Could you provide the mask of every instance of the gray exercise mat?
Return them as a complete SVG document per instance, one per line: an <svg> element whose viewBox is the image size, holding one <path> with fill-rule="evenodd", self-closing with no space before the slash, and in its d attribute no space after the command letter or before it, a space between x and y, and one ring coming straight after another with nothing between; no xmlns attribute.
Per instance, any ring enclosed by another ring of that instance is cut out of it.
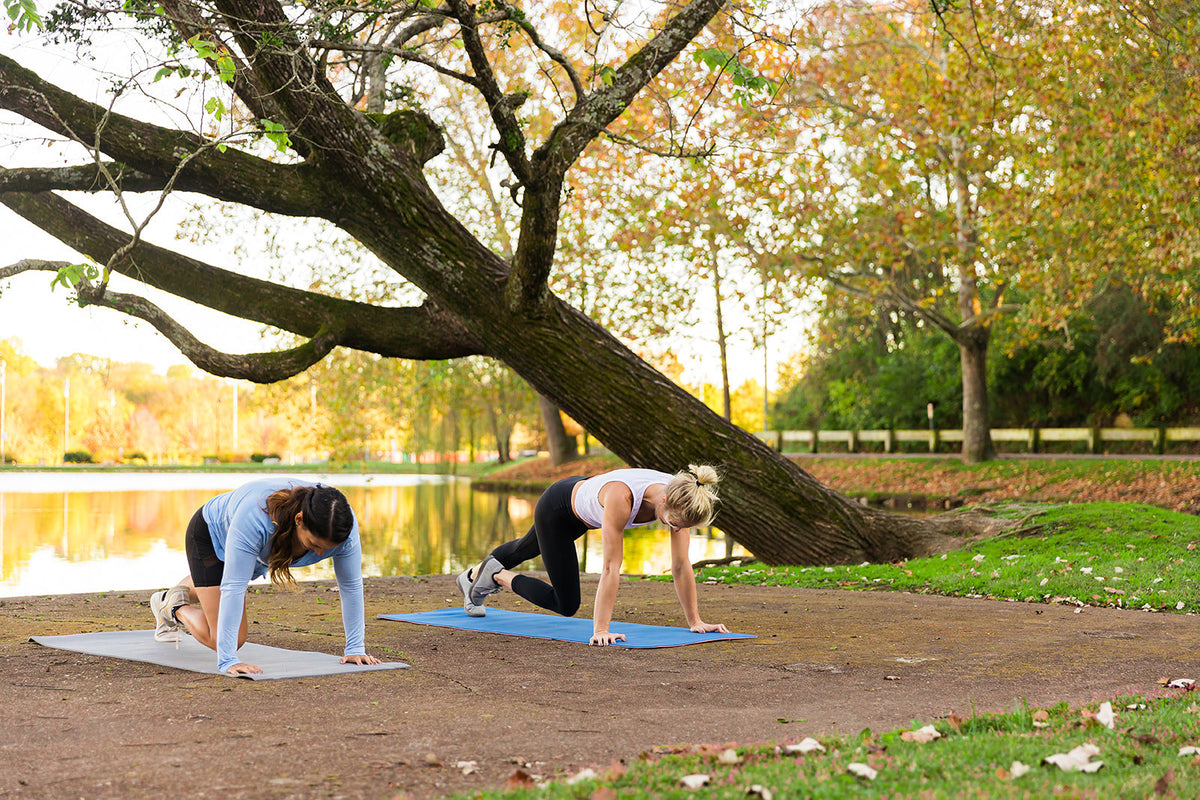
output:
<svg viewBox="0 0 1200 800"><path fill-rule="evenodd" d="M82 653L144 662L207 674L221 674L216 667L216 654L185 634L179 643L156 642L153 630L137 630L31 637L31 641L48 647ZM239 648L238 656L245 663L255 664L263 669L263 674L236 676L253 680L266 680L330 675L401 668L410 666L401 662L387 662L376 665L341 664L339 656L310 651L296 651L248 643Z"/></svg>

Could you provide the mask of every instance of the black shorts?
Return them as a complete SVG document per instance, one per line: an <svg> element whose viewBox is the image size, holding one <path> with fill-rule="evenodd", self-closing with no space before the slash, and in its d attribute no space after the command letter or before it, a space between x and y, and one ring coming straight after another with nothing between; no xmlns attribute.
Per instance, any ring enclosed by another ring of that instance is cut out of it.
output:
<svg viewBox="0 0 1200 800"><path fill-rule="evenodd" d="M213 546L208 526L200 508L194 515L188 525L185 538L185 549L194 586L198 588L220 586L223 574L224 564L217 555Z"/></svg>

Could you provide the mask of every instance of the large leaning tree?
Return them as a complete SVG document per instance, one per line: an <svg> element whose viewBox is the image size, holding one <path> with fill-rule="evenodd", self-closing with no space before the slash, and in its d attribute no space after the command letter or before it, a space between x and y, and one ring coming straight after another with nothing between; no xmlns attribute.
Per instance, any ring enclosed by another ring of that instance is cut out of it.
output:
<svg viewBox="0 0 1200 800"><path fill-rule="evenodd" d="M761 441L730 424L636 356L613 335L549 290L566 174L587 146L600 136L637 137L619 127L623 112L640 97L674 115L672 104L704 97L703 86L658 86L655 79L697 40L734 27L725 0L688 0L661 7L581 2L576 9L549 1L522 8L503 0L472 5L464 0L339 4L249 0L162 0L157 4L103 0L97 5L65 4L57 13L60 27L95 30L94 36L142 37L137 53L162 46L162 64L143 73L183 82L177 98L200 97L210 119L192 129L178 124L179 112L146 121L76 97L8 57L0 57L0 107L87 149L92 161L66 166L0 169L0 202L95 262L91 268L27 258L0 269L0 279L30 269L54 270L74 284L80 303L112 309L150 322L200 368L217 375L268 383L296 375L339 346L402 359L440 360L478 354L501 360L629 464L673 471L689 463L716 463L724 472L719 526L768 563L829 563L892 560L934 552L995 523L967 514L920 521L865 508L831 491ZM367 304L269 282L184 256L105 223L64 197L61 192L163 193L187 192L276 214L321 219L346 232L423 293L423 303L407 307ZM495 157L511 174L504 182L521 211L515 249L508 260L487 247L443 203L423 168L444 146L436 92L418 92L420 70L451 80L459 93L477 98L487 108ZM114 290L108 280L115 273L219 311L292 333L304 341L288 351L240 355L216 352L145 297ZM260 132L259 147L236 136L239 120ZM689 72L702 81L720 78L695 66ZM260 146L269 139L283 155Z"/></svg>

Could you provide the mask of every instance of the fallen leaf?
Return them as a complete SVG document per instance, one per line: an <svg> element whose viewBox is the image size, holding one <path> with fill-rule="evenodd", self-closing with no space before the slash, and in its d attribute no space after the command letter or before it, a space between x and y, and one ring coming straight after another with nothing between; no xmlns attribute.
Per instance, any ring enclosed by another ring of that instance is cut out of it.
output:
<svg viewBox="0 0 1200 800"><path fill-rule="evenodd" d="M1093 756L1099 755L1099 748L1092 744L1085 743L1065 754L1061 753L1054 754L1043 759L1043 763L1054 765L1065 771L1069 771L1093 773L1103 767L1103 761L1090 761Z"/></svg>
<svg viewBox="0 0 1200 800"><path fill-rule="evenodd" d="M477 761L459 761L454 762L454 766L461 771L464 776L477 772Z"/></svg>
<svg viewBox="0 0 1200 800"><path fill-rule="evenodd" d="M431 752L424 755L423 762L426 766L435 767L439 767L443 765L443 762L433 753Z"/></svg>
<svg viewBox="0 0 1200 800"><path fill-rule="evenodd" d="M702 787L708 784L710 776L706 774L691 774L680 777L680 783L686 788L694 790Z"/></svg>
<svg viewBox="0 0 1200 800"><path fill-rule="evenodd" d="M939 738L942 736L933 725L928 725L913 731L906 731L902 732L900 737L903 741L907 741L919 743L927 743Z"/></svg>
<svg viewBox="0 0 1200 800"><path fill-rule="evenodd" d="M530 774L518 768L508 777L506 784L507 790L522 789L530 789L535 788L535 782Z"/></svg>
<svg viewBox="0 0 1200 800"><path fill-rule="evenodd" d="M1171 784L1175 778L1174 770L1168 766L1167 772L1156 781L1154 788L1154 794L1158 796L1166 795L1169 793L1174 797L1174 793L1171 789Z"/></svg>
<svg viewBox="0 0 1200 800"><path fill-rule="evenodd" d="M741 759L736 750L729 748L722 751L717 758L718 762L725 765L734 765L740 763Z"/></svg>
<svg viewBox="0 0 1200 800"><path fill-rule="evenodd" d="M811 737L807 737L798 743L785 745L783 748L783 752L791 754L795 753L824 752L825 748L815 739Z"/></svg>
<svg viewBox="0 0 1200 800"><path fill-rule="evenodd" d="M1110 730L1114 728L1115 722L1115 715L1111 703L1106 701L1102 703L1098 711L1095 716L1096 721L1103 725Z"/></svg>
<svg viewBox="0 0 1200 800"><path fill-rule="evenodd" d="M1034 727L1041 728L1049 727L1048 726L1049 713L1045 710L1040 710L1032 713L1032 719Z"/></svg>
<svg viewBox="0 0 1200 800"><path fill-rule="evenodd" d="M616 790L611 787L599 787L589 795L589 800L616 800L618 794Z"/></svg>
<svg viewBox="0 0 1200 800"><path fill-rule="evenodd" d="M1184 746L1179 749L1178 756L1196 755L1200 755L1200 747L1194 746Z"/></svg>
<svg viewBox="0 0 1200 800"><path fill-rule="evenodd" d="M770 789L759 784L753 784L746 791L747 796L761 798L761 800L772 800L773 795Z"/></svg>
<svg viewBox="0 0 1200 800"><path fill-rule="evenodd" d="M1029 772L1031 768L1028 766L1018 761L1014 761L1011 766L1010 771L1012 778L1016 779L1021 777Z"/></svg>
<svg viewBox="0 0 1200 800"><path fill-rule="evenodd" d="M946 722L953 731L957 732L961 732L963 722L965 721L960 717L954 714L950 714L945 719Z"/></svg>
<svg viewBox="0 0 1200 800"><path fill-rule="evenodd" d="M884 678L885 681L898 681L902 679L898 676L890 675L886 675Z"/></svg>
<svg viewBox="0 0 1200 800"><path fill-rule="evenodd" d="M1171 679L1166 685L1169 688L1190 690L1194 687L1195 683L1194 679L1183 678Z"/></svg>
<svg viewBox="0 0 1200 800"><path fill-rule="evenodd" d="M585 768L564 782L568 785L573 785L585 780L595 780L598 774L590 768Z"/></svg>
<svg viewBox="0 0 1200 800"><path fill-rule="evenodd" d="M877 771L866 764L854 762L847 765L847 770L857 776L865 778L869 780L874 780L877 775Z"/></svg>

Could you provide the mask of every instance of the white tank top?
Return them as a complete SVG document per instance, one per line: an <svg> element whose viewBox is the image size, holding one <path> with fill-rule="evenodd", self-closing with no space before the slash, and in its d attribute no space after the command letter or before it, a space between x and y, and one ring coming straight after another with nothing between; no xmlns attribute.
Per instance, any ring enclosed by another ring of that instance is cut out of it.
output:
<svg viewBox="0 0 1200 800"><path fill-rule="evenodd" d="M631 491L633 500L629 517L623 528L627 529L647 524L655 520L635 524L634 520L638 513L646 490L649 486L659 484L666 485L675 477L668 473L646 469L620 469L589 478L577 485L574 501L574 511L579 518L592 529L598 529L602 526L603 508L598 498L600 490L611 482L624 483Z"/></svg>

